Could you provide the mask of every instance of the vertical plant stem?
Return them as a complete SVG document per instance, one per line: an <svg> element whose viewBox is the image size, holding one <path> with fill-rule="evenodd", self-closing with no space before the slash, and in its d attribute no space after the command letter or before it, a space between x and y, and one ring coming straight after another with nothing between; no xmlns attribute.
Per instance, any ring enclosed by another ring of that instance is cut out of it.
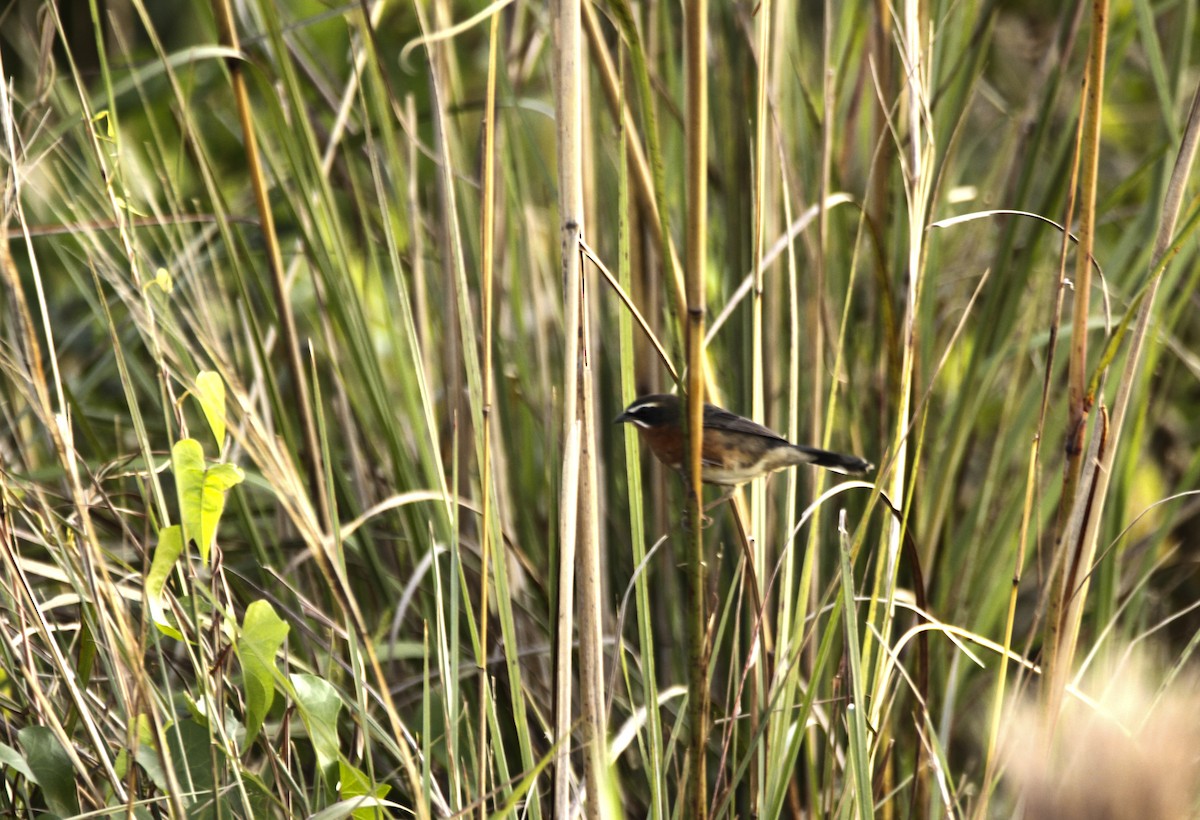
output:
<svg viewBox="0 0 1200 820"><path fill-rule="evenodd" d="M768 93L771 68L772 21L773 7L769 0L762 0L756 15L756 103L755 112L753 218L753 261L754 279L752 317L752 418L761 423L765 422L764 401L764 361L767 357L763 341L763 252L766 217L768 139L770 116ZM751 523L753 536L745 539L753 544L746 557L748 564L744 577L753 590L748 600L754 610L749 622L752 628L761 620L764 635L770 633L770 615L763 603L761 589L757 581L758 569L769 567L765 546L766 526L766 501L765 482L758 481L751 484ZM751 634L751 655L748 663L755 664L750 683L749 737L757 735L761 720L761 707L768 699L769 676L763 642L758 641L756 631ZM757 816L761 802L762 769L765 764L768 745L766 733L762 740L750 750L751 762L749 769L749 813Z"/></svg>
<svg viewBox="0 0 1200 820"><path fill-rule="evenodd" d="M1091 559L1081 553L1080 526L1087 512L1085 506L1092 487L1079 481L1085 450L1085 433L1094 398L1087 393L1087 332L1091 275L1094 244L1096 191L1098 185L1101 113L1108 19L1108 0L1093 0L1092 26L1082 118L1078 237L1073 295L1074 303L1068 374L1068 414L1065 450L1066 459L1057 548L1064 559L1051 600L1047 626L1050 636L1046 683L1047 727L1052 731L1071 666L1077 637L1078 615L1085 596L1074 594L1075 581Z"/></svg>
<svg viewBox="0 0 1200 820"><path fill-rule="evenodd" d="M579 0L558 0L554 5L556 44L556 92L557 149L565 339L563 404L564 444L559 515L559 572L556 668L556 742L558 746L555 781L555 816L566 816L570 806L570 736L573 723L571 712L574 675L572 656L574 621L574 569L578 527L578 478L581 425L578 417L577 402L579 339L579 256L576 252L581 202L579 144L571 128L581 123L579 88Z"/></svg>
<svg viewBox="0 0 1200 820"><path fill-rule="evenodd" d="M902 347L896 401L895 429L896 433L895 454L889 488L891 499L905 500L909 465L909 431L913 426L911 416L913 381L917 355L917 314L923 282L922 272L926 214L932 187L932 166L928 102L930 58L919 0L909 0L905 3L899 42L906 63L907 155L905 186L908 229L905 280L900 290L904 300L900 335ZM884 608L879 636L868 630L863 637L863 666L869 675L883 666L871 664L876 642L883 646L889 642L898 558L903 538L904 518L890 519L882 581ZM869 725L878 725L884 701L881 690L874 690ZM883 675L872 677L873 684L884 685Z"/></svg>
<svg viewBox="0 0 1200 820"><path fill-rule="evenodd" d="M923 293L926 225L935 178L933 121L931 109L933 45L928 24L928 9L918 0L906 0L897 38L905 71L906 156L904 187L907 215L907 253L901 294L904 301L900 329L901 351L896 398L894 459L889 484L889 495L908 510L910 442L909 431L915 428L912 405L915 372L919 362L918 337L921 331L917 320ZM867 702L853 704L855 709L867 710L866 725L889 731L882 718L887 682L885 649L891 642L900 551L906 536L907 514L889 519L885 551L879 563L874 585L882 605L877 635L869 626L876 620L874 599L868 607L861 662L869 693ZM927 809L927 772L921 762L922 751L918 745L912 795L914 816L923 817ZM871 793L857 794L860 805L870 807Z"/></svg>
<svg viewBox="0 0 1200 820"><path fill-rule="evenodd" d="M587 817L596 818L612 814L603 808L607 797L607 749L602 626L600 541L596 433L596 415L593 388L595 375L592 368L590 315L586 284L581 275L580 309L581 345L579 376L580 408L582 427L579 496L579 538L576 557L576 569L579 579L579 638L582 717L585 734L585 778L588 784Z"/></svg>
<svg viewBox="0 0 1200 820"><path fill-rule="evenodd" d="M1151 273L1144 297L1140 302L1123 373L1117 388L1111 420L1105 425L1106 441L1102 453L1085 464L1081 486L1091 488L1087 496L1076 501L1080 506L1086 502L1087 516L1075 531L1078 535L1078 573L1066 589L1061 627L1064 638L1070 640L1072 652L1080 628L1083 606L1089 586L1100 523L1115 462L1116 452L1132 392L1135 386L1157 291L1167 262L1174 252L1171 245L1184 193L1200 141L1200 88L1192 101L1182 143L1166 191L1151 261ZM1061 675L1065 677L1070 668L1069 657L1064 657ZM1097 448L1089 446L1089 454Z"/></svg>
<svg viewBox="0 0 1200 820"><path fill-rule="evenodd" d="M824 347L823 300L825 295L826 261L828 254L829 210L826 203L830 194L836 112L835 103L836 57L833 44L835 5L831 0L826 0L823 18L822 51L826 68L822 73L822 103L820 174L817 202L821 205L818 215L817 252L813 259L812 294L808 307L808 347L810 358L811 376L810 441L817 443L823 441L822 428L824 409L824 382L820 375L825 371ZM818 472L814 485L814 494L819 494L824 484L824 475ZM814 520L812 531L817 530L817 521Z"/></svg>
<svg viewBox="0 0 1200 820"><path fill-rule="evenodd" d="M1008 653L1011 646L1022 569L1027 549L1030 525L1035 505L1034 491L1037 486L1038 451L1040 439L1035 439L1031 444L1021 525L1006 614L1003 653L998 662L996 689L989 718L983 785L979 806L974 816L985 819L991 795L997 761L996 755L1005 696L1008 664Z"/></svg>
<svg viewBox="0 0 1200 820"><path fill-rule="evenodd" d="M649 578L641 571L635 578L637 622L643 672L643 702L646 706L647 752L646 776L649 793L649 819L662 820L668 816L665 793L667 771L664 764L661 717L657 707L659 690L657 678ZM629 493L630 535L632 556L636 566L641 566L646 558L643 496L638 435L630 430L625 433L626 468ZM629 189L629 168L631 161L625 119L620 118L619 205L618 232L620 284L628 292L631 288L630 215L636 208ZM626 405L636 397L635 351L630 311L620 310L617 318L620 343L622 406ZM619 110L624 110L624 86L622 82Z"/></svg>
<svg viewBox="0 0 1200 820"><path fill-rule="evenodd" d="M555 5L556 35L556 106L561 246L566 354L564 381L564 440L569 444L564 456L560 532L560 579L571 569L565 562L573 555L579 588L580 685L585 778L588 794L585 810L589 818L599 817L603 797L601 773L606 765L602 651L594 425L590 379L590 352L586 289L581 270L580 238L584 231L582 152L582 0L559 0ZM558 664L557 741L563 744L569 725L569 682L564 679L571 674L569 636L560 635ZM567 804L569 780L564 774L568 758L560 756L556 777L556 805L559 811ZM560 600L560 628L564 622L563 611L571 602ZM566 480L573 473L578 483Z"/></svg>
<svg viewBox="0 0 1200 820"><path fill-rule="evenodd" d="M570 758L571 746L573 673L572 652L574 625L574 573L577 520L578 475L580 424L570 421L564 435L564 454L560 500L559 534L561 543L559 555L555 650L555 758L554 804L553 817L569 817L571 804L570 786L571 782Z"/></svg>
<svg viewBox="0 0 1200 820"><path fill-rule="evenodd" d="M701 521L701 458L705 388L704 354L705 296L704 286L707 249L707 0L690 0L685 11L685 69L687 96L686 119L686 278L687 312L686 335L687 363L687 425L688 435L687 474L688 568L691 602L689 644L689 716L691 725L689 803L688 817L701 820L707 817L707 783L706 760L709 701L707 670L705 553Z"/></svg>
<svg viewBox="0 0 1200 820"><path fill-rule="evenodd" d="M491 428L492 390L492 332L495 202L495 142L497 46L500 14L493 14L490 27L488 72L483 129L481 236L481 264L483 349L482 412L481 507L480 548L481 552L479 630L480 637L477 663L479 674L479 716L478 721L479 767L477 791L479 798L479 818L483 820L487 815L487 785L489 685L487 680L490 542L492 506Z"/></svg>

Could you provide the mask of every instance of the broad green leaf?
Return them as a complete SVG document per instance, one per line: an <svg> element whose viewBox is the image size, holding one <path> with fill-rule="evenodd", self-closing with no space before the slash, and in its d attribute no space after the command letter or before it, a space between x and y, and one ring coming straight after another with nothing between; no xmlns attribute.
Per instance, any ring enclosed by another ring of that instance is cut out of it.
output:
<svg viewBox="0 0 1200 820"><path fill-rule="evenodd" d="M212 744L209 729L191 720L180 720L165 730L166 739L179 783L190 783L197 793L196 797L203 801L210 796L203 793L212 789L214 782Z"/></svg>
<svg viewBox="0 0 1200 820"><path fill-rule="evenodd" d="M8 767L13 769L20 774L33 783L37 783L37 780L33 774L25 758L18 751L4 743L0 742L0 767Z"/></svg>
<svg viewBox="0 0 1200 820"><path fill-rule="evenodd" d="M197 375L194 395L199 403L219 448L224 444L226 426L225 400L226 396L224 383L220 376L214 371L203 371Z"/></svg>
<svg viewBox="0 0 1200 820"><path fill-rule="evenodd" d="M17 733L34 780L41 788L47 805L52 812L64 817L79 814L80 808L75 784L76 778L71 759L51 730L43 726L27 726Z"/></svg>
<svg viewBox="0 0 1200 820"><path fill-rule="evenodd" d="M214 798L215 766L227 767L228 760L219 747L213 743L208 728L191 720L179 720L164 730L176 781L186 790L183 796L189 820L206 820L210 818L234 816L226 796ZM139 744L137 759L161 791L166 792L168 787L159 756L149 744ZM221 780L225 780L228 774L222 773Z"/></svg>
<svg viewBox="0 0 1200 820"><path fill-rule="evenodd" d="M166 792L168 781L162 767L162 759L158 752L158 745L148 719L145 714L139 714L137 720L138 743L135 758L150 778L162 791Z"/></svg>
<svg viewBox="0 0 1200 820"><path fill-rule="evenodd" d="M164 591L166 582L183 548L182 532L178 524L160 530L158 542L155 548L151 566L145 582L145 596L152 622L164 634L182 641L184 637L169 620L164 603Z"/></svg>
<svg viewBox="0 0 1200 820"><path fill-rule="evenodd" d="M202 563L207 566L208 558L219 521L224 508L226 494L229 489L244 480L244 472L234 464L218 464L206 469L202 447L195 439L182 439L172 449L172 463L176 481L185 538L197 544Z"/></svg>
<svg viewBox="0 0 1200 820"><path fill-rule="evenodd" d="M309 735L321 771L329 779L337 773L334 767L338 760L339 743L337 733L337 716L343 703L335 688L324 679L309 674L291 674L290 678L299 712Z"/></svg>
<svg viewBox="0 0 1200 820"><path fill-rule="evenodd" d="M342 804L351 807L351 815L359 820L371 820L380 816L372 807L378 806L380 801L387 796L391 788L388 784L380 784L373 787L371 782L365 773L340 759L339 764L339 787Z"/></svg>
<svg viewBox="0 0 1200 820"><path fill-rule="evenodd" d="M263 600L256 600L247 607L236 648L242 667L247 708L245 745L252 743L272 705L275 693L275 654L283 643L289 631L289 625L279 617L269 603Z"/></svg>

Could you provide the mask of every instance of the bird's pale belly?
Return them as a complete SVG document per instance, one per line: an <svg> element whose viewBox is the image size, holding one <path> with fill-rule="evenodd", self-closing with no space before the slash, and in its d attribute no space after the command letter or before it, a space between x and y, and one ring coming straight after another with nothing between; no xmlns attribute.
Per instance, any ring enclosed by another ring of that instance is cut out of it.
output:
<svg viewBox="0 0 1200 820"><path fill-rule="evenodd" d="M723 431L708 429L705 435L702 470L702 480L708 483L731 486L747 482L758 476L785 468L796 462L789 446L785 443L759 437L731 434Z"/></svg>

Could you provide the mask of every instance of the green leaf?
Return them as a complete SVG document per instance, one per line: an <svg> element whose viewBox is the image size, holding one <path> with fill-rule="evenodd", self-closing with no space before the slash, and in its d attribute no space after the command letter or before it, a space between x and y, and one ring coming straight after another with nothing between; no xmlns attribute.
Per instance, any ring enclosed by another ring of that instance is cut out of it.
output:
<svg viewBox="0 0 1200 820"><path fill-rule="evenodd" d="M185 719L166 727L164 732L176 781L183 790L182 796L189 820L205 820L235 816L226 795L218 796L213 786L217 782L216 767L222 781L226 780L229 761L218 745L213 744L209 731L204 725ZM166 793L169 787L159 755L150 743L139 743L136 757L160 791Z"/></svg>
<svg viewBox="0 0 1200 820"><path fill-rule="evenodd" d="M0 742L0 767L8 767L13 769L20 774L33 783L37 783L37 780L33 774L25 758L18 751L4 743Z"/></svg>
<svg viewBox="0 0 1200 820"><path fill-rule="evenodd" d="M352 808L351 815L359 820L372 820L380 815L371 807L379 805L379 801L386 797L392 787L386 784L373 785L365 773L344 761L339 761L339 785L342 802Z"/></svg>
<svg viewBox="0 0 1200 820"><path fill-rule="evenodd" d="M347 817L364 817L377 818L384 815L374 809L384 809L391 808L399 810L405 809L403 805L369 796L360 796L347 800L343 800L329 806L310 816L309 820L342 820Z"/></svg>
<svg viewBox="0 0 1200 820"><path fill-rule="evenodd" d="M135 723L138 747L147 746L153 751L158 748L156 739L147 714L141 713L136 716ZM122 746L118 752L114 762L114 769L119 777L124 778L128 774L129 756L130 748ZM139 759L135 757L135 761Z"/></svg>
<svg viewBox="0 0 1200 820"><path fill-rule="evenodd" d="M167 791L168 780L162 767L162 759L159 753L157 740L150 725L148 717L144 714L138 714L137 722L138 743L135 756L135 760L145 771L155 785L163 792Z"/></svg>
<svg viewBox="0 0 1200 820"><path fill-rule="evenodd" d="M226 419L225 402L226 396L224 383L219 374L213 371L203 371L196 376L195 390L193 394L199 403L219 448L223 445L226 431Z"/></svg>
<svg viewBox="0 0 1200 820"><path fill-rule="evenodd" d="M81 812L75 785L75 771L70 757L49 728L42 726L27 726L17 733L34 779L41 788L49 810L61 816L72 816Z"/></svg>
<svg viewBox="0 0 1200 820"><path fill-rule="evenodd" d="M334 767L338 760L339 743L337 733L337 717L343 703L335 688L327 681L314 675L302 674L291 674L290 678L299 712L309 735L321 771L330 779L337 773Z"/></svg>
<svg viewBox="0 0 1200 820"><path fill-rule="evenodd" d="M185 539L196 542L203 565L207 566L210 551L224 506L227 490L244 480L244 472L234 464L218 464L206 469L202 447L195 439L182 439L172 449L172 463L175 476Z"/></svg>
<svg viewBox="0 0 1200 820"><path fill-rule="evenodd" d="M252 743L272 705L275 693L275 654L283 643L289 631L289 625L279 617L268 602L258 599L247 607L236 649L243 669L244 685L247 708L245 745Z"/></svg>
<svg viewBox="0 0 1200 820"><path fill-rule="evenodd" d="M177 780L187 792L185 803L188 807L187 816L189 820L214 820L233 816L226 795L218 795L216 784L225 781L228 775L227 758L218 744L214 744L209 728L192 720L181 720L167 730L166 735Z"/></svg>
<svg viewBox="0 0 1200 820"><path fill-rule="evenodd" d="M164 591L166 582L183 548L182 532L178 524L159 530L158 544L155 548L151 566L145 582L144 593L152 621L161 633L183 641L183 636L168 617L164 601Z"/></svg>

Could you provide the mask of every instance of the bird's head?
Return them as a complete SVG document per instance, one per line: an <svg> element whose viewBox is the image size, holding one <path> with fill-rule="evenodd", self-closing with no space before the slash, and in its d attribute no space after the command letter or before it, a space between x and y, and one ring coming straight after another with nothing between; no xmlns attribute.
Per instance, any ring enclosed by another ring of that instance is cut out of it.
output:
<svg viewBox="0 0 1200 820"><path fill-rule="evenodd" d="M652 394L637 398L615 419L613 423L632 423L640 428L647 429L679 424L681 419L681 400L677 395L663 394Z"/></svg>

